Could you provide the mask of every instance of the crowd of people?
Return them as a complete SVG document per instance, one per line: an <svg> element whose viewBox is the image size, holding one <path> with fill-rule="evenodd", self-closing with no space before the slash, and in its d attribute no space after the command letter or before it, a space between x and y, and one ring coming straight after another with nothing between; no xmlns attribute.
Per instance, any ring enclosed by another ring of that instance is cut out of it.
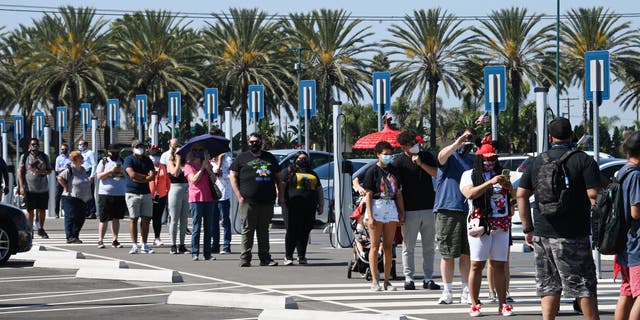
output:
<svg viewBox="0 0 640 320"><path fill-rule="evenodd" d="M421 138L414 130L405 130L396 138L402 153L393 156L394 149L389 142L381 141L373 148L377 161L362 175L354 178L354 189L362 195L365 209L362 222L370 234L369 264L373 291L395 291L390 279L394 242L398 232L402 235L402 259L405 290L416 290L415 249L419 233L422 243L422 288L442 291L439 304L454 304L453 283L456 258L461 280L459 303L470 305L469 316L476 317L483 313L480 291L483 271L488 263L489 299L498 303L498 315L509 316L514 313L509 292L509 247L511 243L511 219L517 203L526 242L534 250L537 293L541 300L543 319L554 319L559 309L560 297L573 298L586 319L598 319L597 281L590 237L590 211L603 184L596 161L584 152L574 152L572 127L568 119L556 118L548 124L550 149L535 157L522 176L517 191L511 183L508 170L503 171L490 136L479 137L471 127L461 131L454 142L440 150L437 156L420 149ZM303 151L297 153L291 166L281 172L274 156L263 148L262 135L253 132L248 139L248 151L241 153L234 160L226 153L210 155L204 143L191 143L187 152L180 154L181 144L173 138L165 154L152 145L149 157L144 143L133 141L131 155L122 160L115 144L108 147L107 157L95 162L95 154L86 152L86 142L81 141L78 150L70 152L67 144L62 145L54 166L59 187L56 193L65 214L65 229L68 243L82 243L79 234L86 218L91 216L94 178L100 181L98 189L99 247L103 249L107 227L111 221L112 248L123 247L118 240L119 222L127 212L130 219L131 253L154 253L148 238L152 222L156 249L164 245L160 236L161 226L168 222L171 239L170 254L191 254L193 259L216 260L214 255L231 253L230 199L231 191L237 196L242 224L240 252L240 267L251 266L253 241L257 235L259 265L278 266L270 254L269 228L276 199L282 208L286 231L284 266L293 264L296 251L298 264L307 264L306 250L316 213L322 213L324 200L320 179L311 168L308 154ZM629 161L617 175L631 171L623 184L626 223L629 227L625 251L617 255L616 263L621 267L622 281L615 319L640 319L640 254L640 195L640 132L634 132L625 139L622 148ZM47 176L52 170L49 160L39 149L39 140L31 139L27 153L19 161L19 192L25 196L29 221L36 215L39 222L38 236L46 238L44 211L48 204ZM541 172L548 163L559 159L566 178L570 210L557 206L538 205L531 211L529 197L549 190ZM435 246L439 249L442 286L433 280ZM189 213L192 219L191 248L185 246ZM383 258L383 281L379 280L378 259ZM224 233L221 244L220 229L221 219Z"/></svg>

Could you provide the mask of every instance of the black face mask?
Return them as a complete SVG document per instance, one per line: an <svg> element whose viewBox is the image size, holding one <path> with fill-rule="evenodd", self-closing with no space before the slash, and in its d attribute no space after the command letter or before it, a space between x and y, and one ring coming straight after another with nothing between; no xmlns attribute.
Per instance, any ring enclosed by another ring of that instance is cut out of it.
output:
<svg viewBox="0 0 640 320"><path fill-rule="evenodd" d="M305 158L301 159L296 160L295 164L299 167L302 168L308 168L310 164L309 159Z"/></svg>
<svg viewBox="0 0 640 320"><path fill-rule="evenodd" d="M457 151L460 155L464 157L465 156L472 150L473 146L472 144L467 144L457 149Z"/></svg>
<svg viewBox="0 0 640 320"><path fill-rule="evenodd" d="M261 151L262 149L262 143L258 142L259 143L250 144L249 146L249 150L253 153L257 153Z"/></svg>

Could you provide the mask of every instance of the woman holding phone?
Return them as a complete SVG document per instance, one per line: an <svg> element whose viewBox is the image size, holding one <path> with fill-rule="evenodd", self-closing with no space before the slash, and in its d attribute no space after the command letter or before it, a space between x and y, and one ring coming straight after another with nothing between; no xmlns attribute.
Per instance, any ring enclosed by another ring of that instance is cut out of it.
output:
<svg viewBox="0 0 640 320"><path fill-rule="evenodd" d="M495 149L491 144L491 138L488 136L483 139L481 147L477 151L472 169L464 172L461 178L460 189L469 204L468 227L471 267L469 278L471 307L469 313L473 318L481 315L481 305L478 298L482 279L482 272L488 259L493 269L493 279L499 303L498 313L504 316L511 316L514 308L506 302L507 288L506 261L508 260L509 242L509 232L514 208L509 201L515 197L515 191L508 178L500 174L502 169L499 163Z"/></svg>

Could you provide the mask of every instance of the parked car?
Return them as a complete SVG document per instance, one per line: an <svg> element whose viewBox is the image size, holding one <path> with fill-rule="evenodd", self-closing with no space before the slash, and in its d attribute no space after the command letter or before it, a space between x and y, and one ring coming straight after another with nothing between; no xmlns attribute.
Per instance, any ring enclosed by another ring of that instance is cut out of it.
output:
<svg viewBox="0 0 640 320"><path fill-rule="evenodd" d="M528 155L499 155L498 159L500 164L503 169L508 169L512 172L523 172L526 167L522 167L523 162L531 157Z"/></svg>
<svg viewBox="0 0 640 320"><path fill-rule="evenodd" d="M603 178L609 181L613 178L614 174L627 163L626 159L617 158L609 157L602 157L604 158L599 158L598 163L601 174ZM512 219L512 238L515 240L524 240L524 234L522 231L522 225L519 214L518 208L516 205L514 215ZM515 176L512 172L512 181L514 188L518 188L520 180L521 172ZM533 209L535 200L535 196L531 196L529 200L532 209Z"/></svg>
<svg viewBox="0 0 640 320"><path fill-rule="evenodd" d="M0 203L0 265L6 263L10 256L19 252L24 252L30 250L32 246L32 240L33 232L32 228L29 224L26 216L23 211L16 207L8 204Z"/></svg>

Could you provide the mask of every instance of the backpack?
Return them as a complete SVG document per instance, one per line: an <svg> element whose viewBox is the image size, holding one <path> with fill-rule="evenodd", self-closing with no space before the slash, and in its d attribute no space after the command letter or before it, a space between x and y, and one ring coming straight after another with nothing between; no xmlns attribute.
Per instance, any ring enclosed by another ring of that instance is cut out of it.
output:
<svg viewBox="0 0 640 320"><path fill-rule="evenodd" d="M591 207L592 221L592 237L594 245L601 254L609 255L621 253L625 250L627 238L627 226L625 216L624 190L622 187L623 182L629 173L639 170L639 168L630 168L621 175L620 180L613 176L613 181L605 188L601 189L598 193L595 205Z"/></svg>
<svg viewBox="0 0 640 320"><path fill-rule="evenodd" d="M570 198L572 190L568 176L565 169L564 162L572 155L578 151L576 150L566 151L559 159L551 159L547 152L541 154L543 161L538 173L537 179L537 183L534 190L535 197L540 213L545 216L557 216L566 212L571 207Z"/></svg>

